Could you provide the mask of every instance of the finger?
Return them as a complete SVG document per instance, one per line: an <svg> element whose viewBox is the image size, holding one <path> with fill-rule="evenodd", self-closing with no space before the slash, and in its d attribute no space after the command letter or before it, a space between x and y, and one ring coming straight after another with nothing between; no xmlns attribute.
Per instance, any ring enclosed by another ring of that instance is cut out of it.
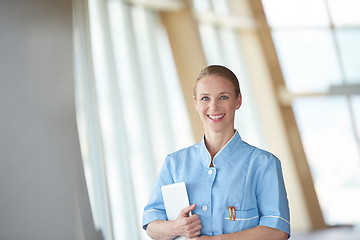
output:
<svg viewBox="0 0 360 240"><path fill-rule="evenodd" d="M189 229L191 229L190 231L190 235L193 236L197 236L199 235L201 231L200 230L202 229L202 225L198 223L195 223L197 224L193 226Z"/></svg>
<svg viewBox="0 0 360 240"><path fill-rule="evenodd" d="M191 237L185 239L188 240L198 240L201 238L197 237L201 234L199 233L198 235Z"/></svg>
<svg viewBox="0 0 360 240"><path fill-rule="evenodd" d="M183 236L188 237L196 237L200 235L200 231L202 228L201 222L199 218L197 221L191 223L189 222L184 226L183 230ZM188 220L187 218L186 220Z"/></svg>
<svg viewBox="0 0 360 240"><path fill-rule="evenodd" d="M189 212L195 209L196 208L196 204L192 204L194 205L189 205L189 206L181 210L180 214L178 215L181 215L185 217L189 216Z"/></svg>
<svg viewBox="0 0 360 240"><path fill-rule="evenodd" d="M199 220L197 221L185 226L184 229L184 233L183 231L184 236L189 237L195 237L199 235L200 235L200 231L202 228L201 221Z"/></svg>
<svg viewBox="0 0 360 240"><path fill-rule="evenodd" d="M189 237L184 240L198 240L198 237L196 236L194 237Z"/></svg>
<svg viewBox="0 0 360 240"><path fill-rule="evenodd" d="M201 224L201 220L199 219L198 215L193 215L189 217L184 217L182 220L182 222L184 226L186 225L190 230L192 227L193 226L197 226L195 225Z"/></svg>
<svg viewBox="0 0 360 240"><path fill-rule="evenodd" d="M198 215L196 219L189 217L183 219L184 228L185 227L186 227L186 231L190 232L194 232L194 230L192 230L198 226L201 226L201 221L198 217Z"/></svg>
<svg viewBox="0 0 360 240"><path fill-rule="evenodd" d="M196 214L192 214L191 216L187 217L188 222L191 223L196 221L199 220L199 216Z"/></svg>
<svg viewBox="0 0 360 240"><path fill-rule="evenodd" d="M194 222L190 224L190 229L198 230L202 229L201 220L200 219L196 221L194 221Z"/></svg>
<svg viewBox="0 0 360 240"><path fill-rule="evenodd" d="M193 240L194 239L198 239L201 233L202 232L198 231L194 233L195 234L190 235L190 238Z"/></svg>

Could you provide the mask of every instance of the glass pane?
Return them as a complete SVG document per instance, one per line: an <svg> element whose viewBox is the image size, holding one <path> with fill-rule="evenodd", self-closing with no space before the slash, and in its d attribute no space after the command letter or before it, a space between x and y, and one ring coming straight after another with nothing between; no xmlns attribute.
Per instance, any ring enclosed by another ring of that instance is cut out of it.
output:
<svg viewBox="0 0 360 240"><path fill-rule="evenodd" d="M302 92L327 91L329 86L332 84L337 84L341 83L341 75L339 70L337 57L333 39L331 32L327 30L295 30L291 31L273 31L273 37L279 60L287 87L292 92Z"/></svg>
<svg viewBox="0 0 360 240"><path fill-rule="evenodd" d="M218 14L223 15L228 14L229 12L227 0L212 0L213 6L213 11Z"/></svg>
<svg viewBox="0 0 360 240"><path fill-rule="evenodd" d="M303 144L309 163L316 190L326 223L330 225L343 224L354 224L360 222L360 197L360 162L358 148L351 124L347 97L329 97L327 98L315 98L297 99L293 105Z"/></svg>
<svg viewBox="0 0 360 240"><path fill-rule="evenodd" d="M352 97L352 108L355 120L354 118L354 120L356 127L355 125L357 132L357 137L359 148L359 152L360 150L360 96L354 96L356 97Z"/></svg>
<svg viewBox="0 0 360 240"><path fill-rule="evenodd" d="M360 83L360 69L359 65L360 61L360 28L358 29L342 29L336 30L336 34L338 41L341 60L344 68L345 80L348 83ZM360 17L360 12L359 15Z"/></svg>
<svg viewBox="0 0 360 240"><path fill-rule="evenodd" d="M219 64L219 62L224 62L224 58L223 54L220 50L220 43L218 35L215 28L211 25L207 24L199 24L199 30L202 44L206 58L207 62L209 65L214 64Z"/></svg>
<svg viewBox="0 0 360 240"><path fill-rule="evenodd" d="M191 1L193 2L194 9L199 12L210 11L211 9L211 5L210 0L195 0Z"/></svg>
<svg viewBox="0 0 360 240"><path fill-rule="evenodd" d="M291 0L293 1L285 0L262 0L265 12L269 25L273 28L295 27L314 26L329 26L329 21L324 0Z"/></svg>
<svg viewBox="0 0 360 240"><path fill-rule="evenodd" d="M328 0L330 13L331 15L332 20L336 27L337 26L353 26L360 25L360 1L358 0Z"/></svg>
<svg viewBox="0 0 360 240"><path fill-rule="evenodd" d="M184 97L182 92L175 65L166 31L162 26L159 18L156 18L156 25L158 26L155 31L156 37L156 43L159 57L159 61L161 68L163 82L166 95L166 100L168 103L169 109L168 109L171 121L171 127L174 132L174 145L172 149L171 148L167 149L167 153L175 151L186 147L194 143L191 126L186 106ZM163 161L164 155L162 155L160 165ZM184 117L178 117L179 115Z"/></svg>
<svg viewBox="0 0 360 240"><path fill-rule="evenodd" d="M153 24L152 14L141 8L134 7L132 10L132 15L134 24L136 48L138 54L139 83L139 85L135 91L138 95L142 95L145 114L143 117L147 118L150 134L151 142L157 144L153 144L153 151L156 159L162 159L163 153L167 153L168 146L173 144L172 140L168 142L166 137L169 132L172 136L172 128L170 130L167 111L167 102L163 100L165 99L162 87L159 69L155 43L153 37L155 27ZM140 118L138 120L140 125L143 120ZM132 98L137 97L135 92ZM140 90L141 85L145 88Z"/></svg>

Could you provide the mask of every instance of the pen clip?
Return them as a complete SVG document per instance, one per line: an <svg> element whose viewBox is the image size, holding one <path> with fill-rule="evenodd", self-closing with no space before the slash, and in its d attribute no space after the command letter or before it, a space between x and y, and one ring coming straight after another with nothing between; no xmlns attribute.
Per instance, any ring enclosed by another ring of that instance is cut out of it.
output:
<svg viewBox="0 0 360 240"><path fill-rule="evenodd" d="M235 207L233 206L229 206L228 209L229 213L229 217L230 221L236 221L236 214Z"/></svg>
<svg viewBox="0 0 360 240"><path fill-rule="evenodd" d="M229 216L230 222L232 219L232 207L230 206L228 208Z"/></svg>
<svg viewBox="0 0 360 240"><path fill-rule="evenodd" d="M232 206L232 213L233 221L236 221L236 213L235 208L236 207Z"/></svg>

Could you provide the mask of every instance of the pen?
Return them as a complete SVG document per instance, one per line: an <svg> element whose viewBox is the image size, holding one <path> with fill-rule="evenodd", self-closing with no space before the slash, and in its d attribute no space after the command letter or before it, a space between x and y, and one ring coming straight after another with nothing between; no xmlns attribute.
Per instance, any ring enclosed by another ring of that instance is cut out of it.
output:
<svg viewBox="0 0 360 240"><path fill-rule="evenodd" d="M235 207L233 206L229 206L228 208L230 221L236 221L236 214Z"/></svg>
<svg viewBox="0 0 360 240"><path fill-rule="evenodd" d="M232 206L232 212L233 220L236 221L236 213L235 208L236 207Z"/></svg>

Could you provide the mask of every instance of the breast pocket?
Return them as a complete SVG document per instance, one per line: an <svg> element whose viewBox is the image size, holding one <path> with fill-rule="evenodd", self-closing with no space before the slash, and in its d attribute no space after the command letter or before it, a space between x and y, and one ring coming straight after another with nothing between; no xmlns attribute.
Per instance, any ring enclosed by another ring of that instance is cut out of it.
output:
<svg viewBox="0 0 360 240"><path fill-rule="evenodd" d="M241 211L237 210L235 211L236 215L235 218L235 222L232 218L230 221L229 211L227 210L225 211L224 218L224 233L228 233L240 231L247 229L252 228L258 225L259 221L258 210L254 208L249 210Z"/></svg>

